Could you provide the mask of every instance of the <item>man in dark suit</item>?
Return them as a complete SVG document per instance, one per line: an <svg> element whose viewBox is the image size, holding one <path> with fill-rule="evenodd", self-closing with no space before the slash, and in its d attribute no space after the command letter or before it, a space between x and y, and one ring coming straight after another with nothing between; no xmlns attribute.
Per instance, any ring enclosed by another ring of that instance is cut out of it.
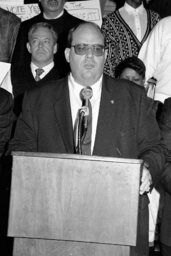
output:
<svg viewBox="0 0 171 256"><path fill-rule="evenodd" d="M52 26L48 23L43 22L39 22L32 25L28 33L28 38L27 47L28 51L31 55L31 62L29 66L23 65L20 69L18 76L12 77L12 83L14 98L14 111L17 116L20 114L22 105L23 96L25 91L32 88L36 86L40 86L46 82L60 78L59 77L57 70L54 64L54 55L57 51L57 35L55 31Z"/></svg>
<svg viewBox="0 0 171 256"><path fill-rule="evenodd" d="M83 126L77 126L77 116L80 125L82 113L84 113L84 127L83 132L86 139L90 125L89 120L91 117L91 105L92 107L92 127L91 140L89 143L90 154L100 156L104 156L128 158L139 158L145 161L141 178L139 216L137 246L131 248L131 255L148 255L148 198L144 193L149 191L152 181L154 185L159 179L165 159L162 148L160 144L160 133L152 109L151 99L148 99L144 89L126 80L116 80L102 74L107 52L104 47L104 38L99 27L92 23L88 22L80 25L71 30L68 36L68 45L65 51L66 60L70 63L71 71L69 76L58 81L52 82L41 87L37 87L26 93L23 104L22 114L18 121L14 138L11 144L12 150L16 150L36 152L69 153L76 153L80 140L75 140L74 128ZM82 89L94 92L84 95L84 100L88 101L83 108L80 96L80 92ZM77 133L77 137L82 138L81 148L83 149L86 143L83 138ZM88 121L89 126L85 126Z"/></svg>
<svg viewBox="0 0 171 256"><path fill-rule="evenodd" d="M165 146L166 150L166 154L168 162L165 167L165 169L160 182L164 191L164 198L162 198L163 210L162 209L161 224L160 233L161 251L161 255L164 256L170 256L171 254L171 162L171 110L171 98L167 98L165 101L158 119L159 119L159 126L161 130L162 141Z"/></svg>
<svg viewBox="0 0 171 256"><path fill-rule="evenodd" d="M66 61L64 55L64 49L66 48L67 40L67 36L68 32L72 27L81 22L81 20L71 15L64 9L64 5L67 0L39 0L41 9L42 12L38 15L32 18L21 23L21 24L17 38L16 44L12 60L12 76L18 76L18 72L23 64L30 64L31 57L27 50L26 45L28 38L28 31L34 23L43 22L47 22L51 24L54 28L58 35L58 49L57 54L55 54L54 60L60 76L65 76L69 70L69 66Z"/></svg>
<svg viewBox="0 0 171 256"><path fill-rule="evenodd" d="M5 155L8 143L10 139L13 122L13 105L12 94L2 88L0 88L0 220L1 218L0 227L0 250L4 252L2 253L5 255L9 255L12 251L12 242L11 238L7 238L6 232L7 228L8 215L9 197L9 191L7 187L7 181L10 178L8 166L9 163L9 159L6 159Z"/></svg>

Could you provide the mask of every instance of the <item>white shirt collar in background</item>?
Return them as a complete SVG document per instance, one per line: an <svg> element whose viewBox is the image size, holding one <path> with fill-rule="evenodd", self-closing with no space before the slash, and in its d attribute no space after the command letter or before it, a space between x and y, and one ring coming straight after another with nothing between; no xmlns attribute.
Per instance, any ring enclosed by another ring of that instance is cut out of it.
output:
<svg viewBox="0 0 171 256"><path fill-rule="evenodd" d="M147 14L146 9L145 9L143 4L141 4L138 8L134 8L128 4L126 2L123 7L119 9L119 12L121 16L127 24L131 29L138 39L141 42L145 34L147 27Z"/></svg>
<svg viewBox="0 0 171 256"><path fill-rule="evenodd" d="M61 17L63 15L64 11L63 9L60 14L53 18L51 18L47 17L45 13L43 13L43 17L48 20L57 19Z"/></svg>
<svg viewBox="0 0 171 256"><path fill-rule="evenodd" d="M48 72L49 74L49 72L54 66L54 62L51 62L51 63L41 68L45 70L44 71L40 76L41 79L47 75ZM33 75L34 79L36 75L36 71L34 71L40 67L36 66L32 61L30 67L31 65L31 71Z"/></svg>

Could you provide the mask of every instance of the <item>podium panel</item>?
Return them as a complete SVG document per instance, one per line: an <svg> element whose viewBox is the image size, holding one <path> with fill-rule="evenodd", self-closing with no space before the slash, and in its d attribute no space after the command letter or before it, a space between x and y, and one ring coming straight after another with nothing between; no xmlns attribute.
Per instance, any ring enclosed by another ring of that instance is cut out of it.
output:
<svg viewBox="0 0 171 256"><path fill-rule="evenodd" d="M26 247L30 248L30 254L27 255L56 255L67 256L71 255L76 256L89 255L93 256L100 255L109 255L116 250L122 253L116 255L130 255L125 252L129 250L129 246L136 246L136 239L140 175L141 160L86 156L55 154L33 153L15 152L13 155L13 164L8 235L16 238L15 241L14 251L16 256L28 254L19 254L19 250L23 250L29 251ZM31 253L34 247L37 251L41 247L43 252ZM71 254L72 250L78 251L78 253ZM53 250L50 254L45 250ZM107 253L100 254L103 250ZM68 249L70 253L65 253Z"/></svg>
<svg viewBox="0 0 171 256"><path fill-rule="evenodd" d="M130 251L130 250L129 246L119 246L107 244L103 244L87 243L80 242L60 241L53 240L33 239L29 239L15 238L14 249L14 256L128 256Z"/></svg>

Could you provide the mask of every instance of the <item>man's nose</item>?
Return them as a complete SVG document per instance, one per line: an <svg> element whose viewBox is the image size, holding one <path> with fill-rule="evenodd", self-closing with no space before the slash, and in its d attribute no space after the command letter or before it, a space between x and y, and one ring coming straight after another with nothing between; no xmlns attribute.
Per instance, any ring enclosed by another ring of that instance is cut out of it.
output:
<svg viewBox="0 0 171 256"><path fill-rule="evenodd" d="M38 46L39 48L40 46L40 48L44 46L44 42L43 41L39 41Z"/></svg>
<svg viewBox="0 0 171 256"><path fill-rule="evenodd" d="M86 57L90 57L94 56L93 52L93 48L92 47L88 47L86 51Z"/></svg>

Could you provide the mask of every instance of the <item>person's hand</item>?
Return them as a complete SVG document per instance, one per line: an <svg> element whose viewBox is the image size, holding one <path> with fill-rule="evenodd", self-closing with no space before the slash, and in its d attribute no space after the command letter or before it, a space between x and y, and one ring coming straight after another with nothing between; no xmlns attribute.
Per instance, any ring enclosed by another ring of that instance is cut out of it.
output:
<svg viewBox="0 0 171 256"><path fill-rule="evenodd" d="M149 171L145 166L144 164L143 168L141 180L140 191L140 195L142 195L146 192L148 193L150 190L150 185L152 184L152 180L151 175Z"/></svg>

